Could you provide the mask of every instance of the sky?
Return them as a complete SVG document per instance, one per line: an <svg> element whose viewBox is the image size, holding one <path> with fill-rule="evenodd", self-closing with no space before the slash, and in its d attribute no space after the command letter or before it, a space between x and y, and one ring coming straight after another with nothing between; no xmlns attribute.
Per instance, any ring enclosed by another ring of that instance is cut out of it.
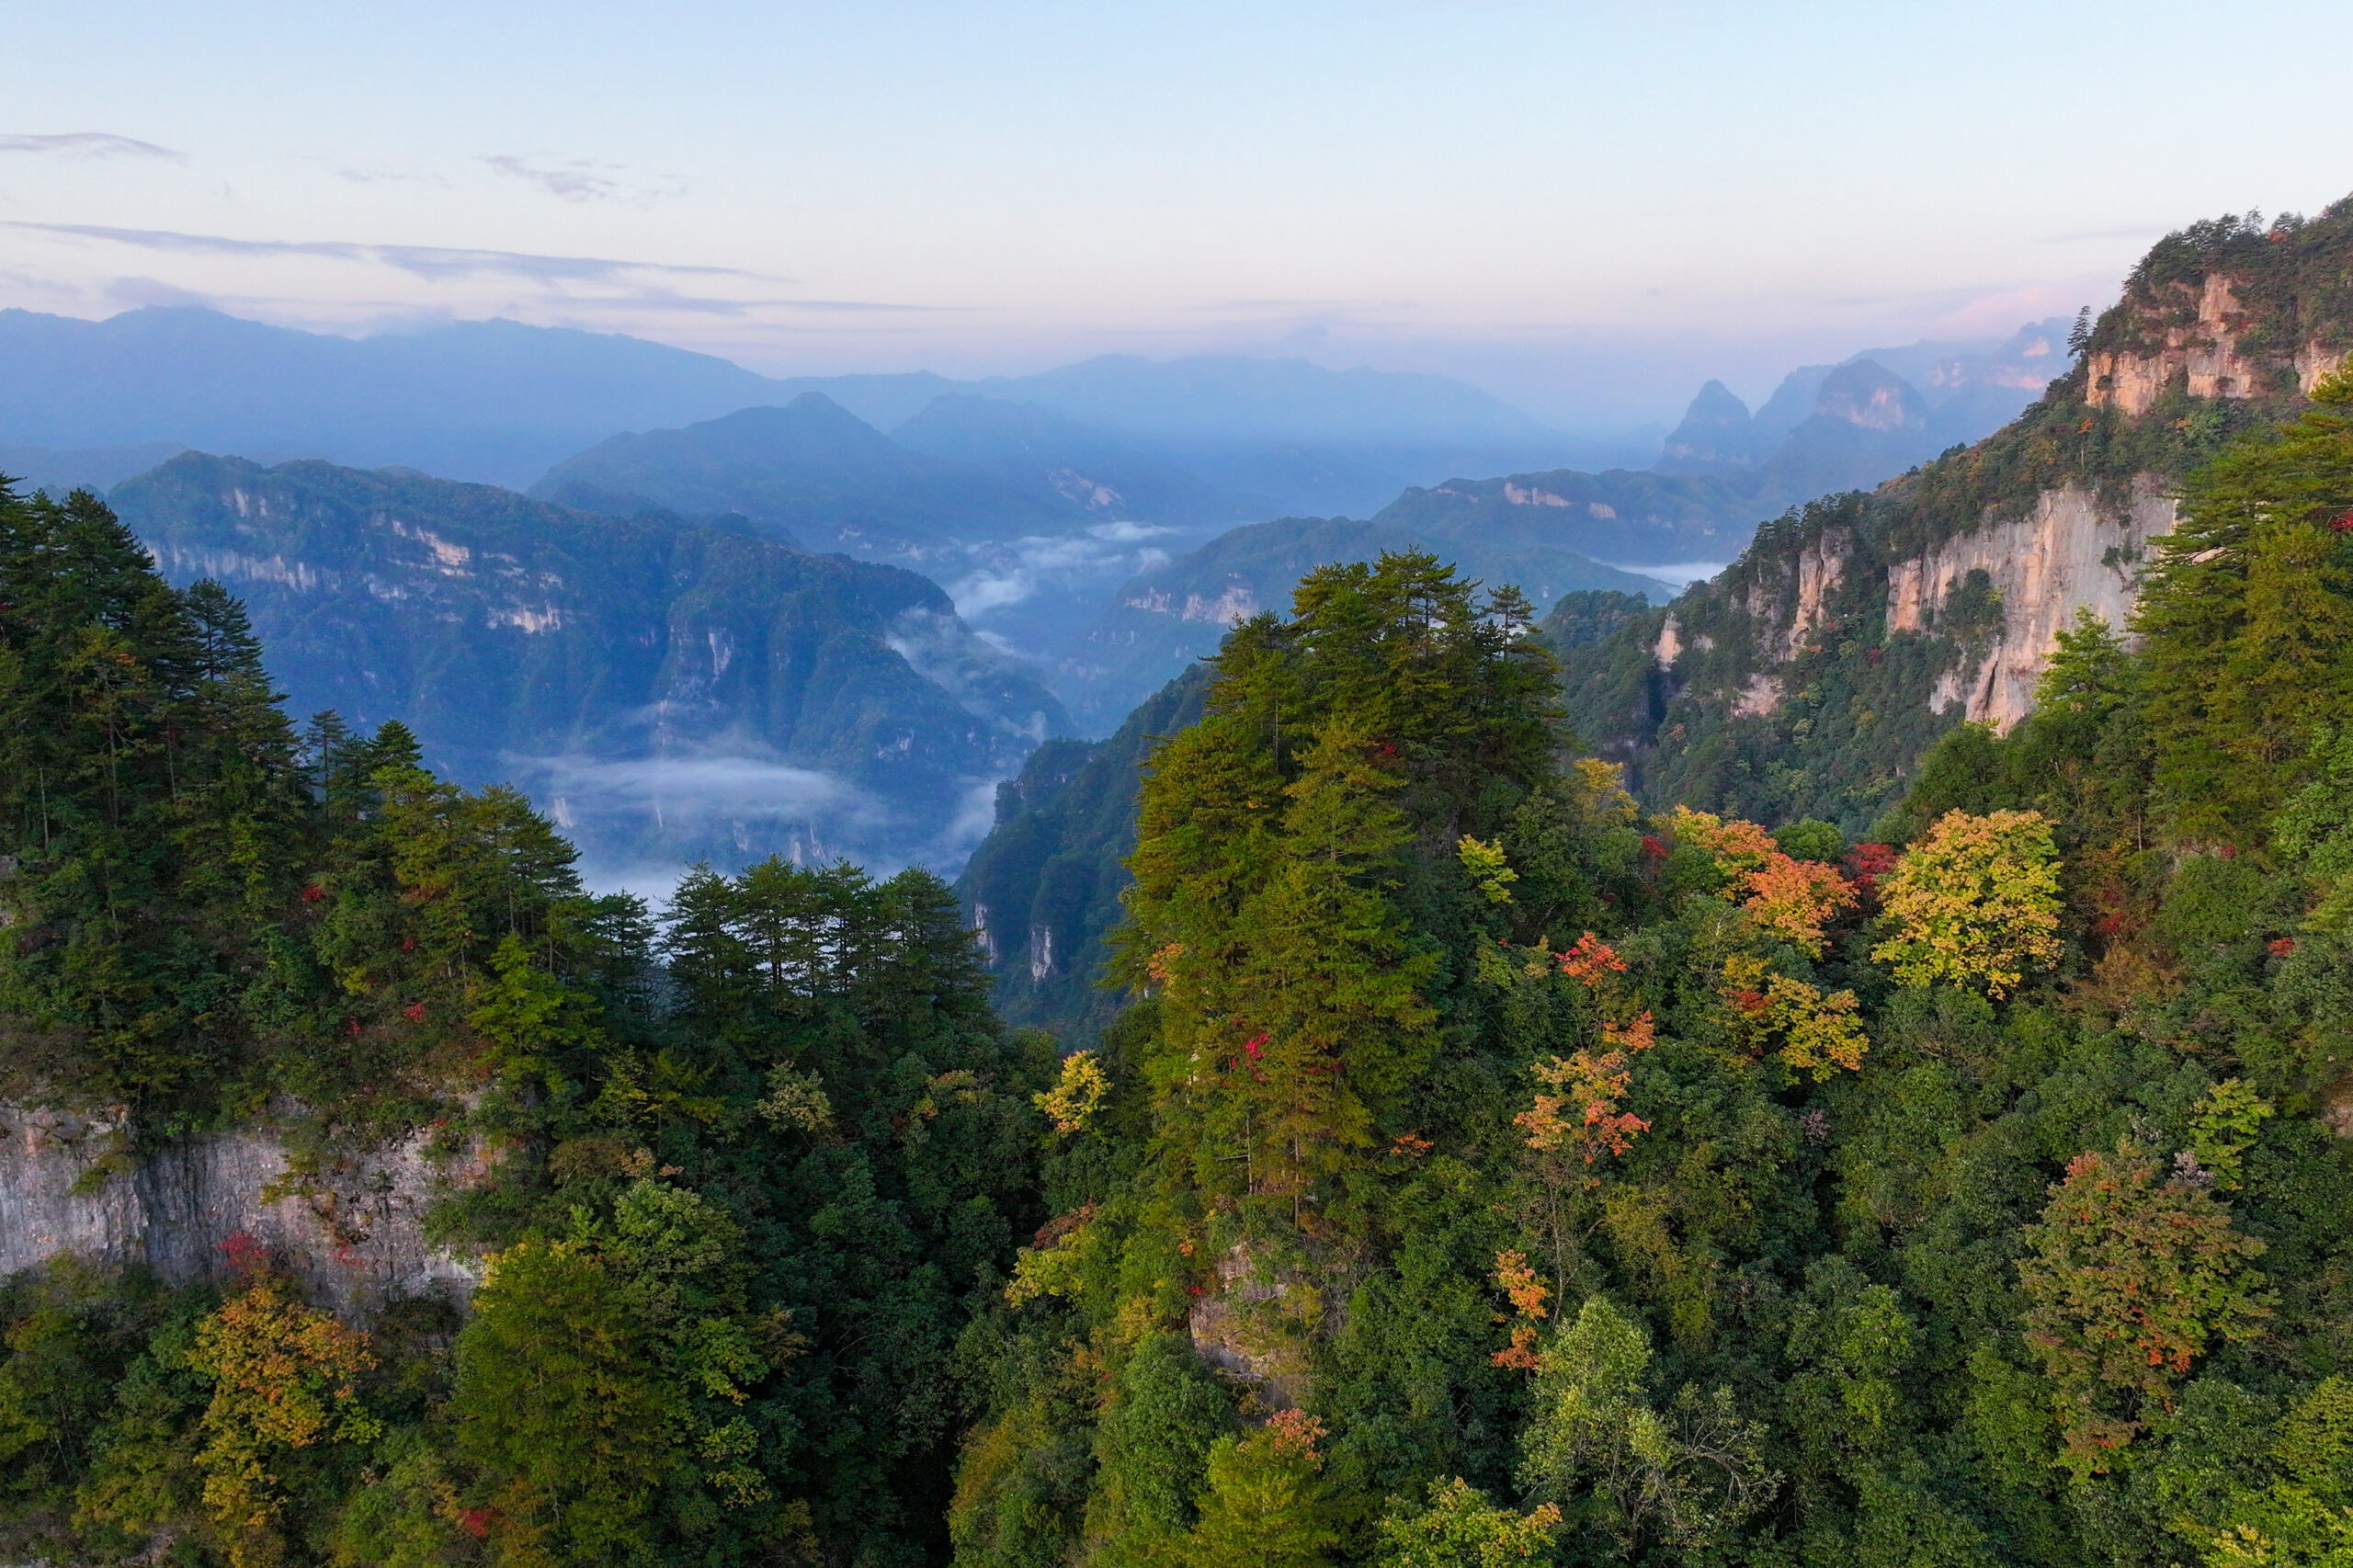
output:
<svg viewBox="0 0 2353 1568"><path fill-rule="evenodd" d="M1984 338L2111 298L2131 262L2166 229L2225 211L2315 210L2353 190L2343 105L2353 5L2108 3L1424 0L800 4L276 3L7 5L0 78L0 304L93 318L151 303L196 302L278 324L358 335L490 315L624 333L717 353L771 375L905 369L1017 374L1098 353L1251 353L1458 375L1580 434L1671 422L1703 379L1719 376L1755 403L1790 366L1926 337Z"/></svg>

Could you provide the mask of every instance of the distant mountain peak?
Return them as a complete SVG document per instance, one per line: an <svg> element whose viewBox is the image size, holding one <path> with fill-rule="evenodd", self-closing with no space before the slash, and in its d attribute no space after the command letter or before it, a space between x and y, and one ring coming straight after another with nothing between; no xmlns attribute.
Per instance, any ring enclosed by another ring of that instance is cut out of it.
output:
<svg viewBox="0 0 2353 1568"><path fill-rule="evenodd" d="M1719 380L1709 380L1686 411L1685 421L1686 425L1699 424L1745 426L1752 415L1747 404Z"/></svg>
<svg viewBox="0 0 2353 1568"><path fill-rule="evenodd" d="M1872 359L1863 358L1839 366L1825 377L1816 396L1815 412L1869 431L1925 430L1928 421L1927 405L1918 391L1908 381Z"/></svg>
<svg viewBox="0 0 2353 1568"><path fill-rule="evenodd" d="M1656 470L1665 473L1705 473L1748 467L1756 460L1756 440L1751 412L1745 403L1718 380L1710 380L1692 401L1680 425L1666 437Z"/></svg>

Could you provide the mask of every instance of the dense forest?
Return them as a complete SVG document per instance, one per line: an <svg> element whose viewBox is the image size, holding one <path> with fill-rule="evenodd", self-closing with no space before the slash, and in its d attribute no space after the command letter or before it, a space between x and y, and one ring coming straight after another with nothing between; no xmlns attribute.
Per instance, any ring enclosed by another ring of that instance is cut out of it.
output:
<svg viewBox="0 0 2353 1568"><path fill-rule="evenodd" d="M665 910L583 893L566 845L511 791L463 792L421 770L409 735L283 716L238 605L210 584L175 591L93 497L0 504L1 952L8 1098L111 1114L120 1157L209 1129L268 1120L304 1171L424 1128L449 1170L434 1236L477 1265L477 1288L342 1316L306 1298L300 1261L234 1242L203 1281L62 1258L0 1293L0 1516L11 1561L287 1564L1386 1564L2345 1565L2353 1547L2353 377L2340 374L2288 424L2248 428L2193 474L2131 628L2080 624L2011 733L1964 725L1937 743L1875 842L1826 824L1643 809L1564 726L1559 668L1527 602L1416 553L1321 570L1225 641L1197 719L1150 749L1110 979L1128 1004L1084 1040L1006 1029L953 898L935 878L779 864L688 877ZM1586 602L1563 637L1619 612Z"/></svg>

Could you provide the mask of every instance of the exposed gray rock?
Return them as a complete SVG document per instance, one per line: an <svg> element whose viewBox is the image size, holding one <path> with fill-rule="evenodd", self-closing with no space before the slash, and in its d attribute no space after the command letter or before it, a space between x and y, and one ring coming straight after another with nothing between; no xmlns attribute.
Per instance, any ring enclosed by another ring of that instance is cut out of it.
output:
<svg viewBox="0 0 2353 1568"><path fill-rule="evenodd" d="M229 1271L225 1243L242 1232L278 1256L301 1278L313 1299L348 1315L365 1315L393 1298L436 1292L469 1295L477 1277L471 1261L427 1244L423 1223L429 1204L454 1182L477 1178L484 1168L478 1154L445 1170L426 1156L431 1128L304 1178L290 1169L287 1147L266 1125L177 1139L142 1155L121 1151L119 1124L54 1110L0 1105L0 1273L15 1273L64 1253L117 1264L143 1265L172 1284L221 1278Z"/></svg>

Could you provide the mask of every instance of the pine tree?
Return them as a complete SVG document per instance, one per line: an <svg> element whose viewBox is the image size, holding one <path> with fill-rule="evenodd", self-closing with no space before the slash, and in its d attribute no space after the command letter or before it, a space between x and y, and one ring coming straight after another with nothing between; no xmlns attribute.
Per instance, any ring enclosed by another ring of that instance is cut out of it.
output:
<svg viewBox="0 0 2353 1568"><path fill-rule="evenodd" d="M2143 640L2148 725L2156 744L2155 781L2163 805L2187 836L2248 842L2257 837L2263 810L2304 778L2311 730L2353 719L2353 371L2341 370L2314 389L2313 410L2275 434L2241 444L2184 483L2182 524L2167 538L2137 606L2132 626Z"/></svg>

